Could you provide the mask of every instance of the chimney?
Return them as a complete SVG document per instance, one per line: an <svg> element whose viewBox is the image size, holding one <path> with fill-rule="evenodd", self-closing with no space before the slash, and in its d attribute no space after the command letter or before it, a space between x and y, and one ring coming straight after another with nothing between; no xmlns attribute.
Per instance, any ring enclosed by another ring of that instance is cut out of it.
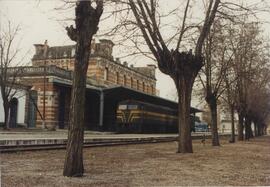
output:
<svg viewBox="0 0 270 187"><path fill-rule="evenodd" d="M128 64L125 60L123 63L124 66L128 66Z"/></svg>
<svg viewBox="0 0 270 187"><path fill-rule="evenodd" d="M133 63L132 65L131 63L130 68L134 68Z"/></svg>
<svg viewBox="0 0 270 187"><path fill-rule="evenodd" d="M155 77L155 71L157 67L156 66L156 65L151 64L147 64L148 69L150 70L152 78L153 77Z"/></svg>
<svg viewBox="0 0 270 187"><path fill-rule="evenodd" d="M147 68L148 67L154 70L157 68L156 65L152 64L147 64Z"/></svg>
<svg viewBox="0 0 270 187"><path fill-rule="evenodd" d="M44 59L47 55L48 49L49 48L48 43L47 39L46 41L45 39L44 45L43 49L44 48L43 55Z"/></svg>
<svg viewBox="0 0 270 187"><path fill-rule="evenodd" d="M120 58L116 58L116 63L120 63L118 64L122 63L120 62Z"/></svg>
<svg viewBox="0 0 270 187"><path fill-rule="evenodd" d="M44 45L42 44L34 44L35 48L35 54L36 56L40 56L43 55L43 51Z"/></svg>

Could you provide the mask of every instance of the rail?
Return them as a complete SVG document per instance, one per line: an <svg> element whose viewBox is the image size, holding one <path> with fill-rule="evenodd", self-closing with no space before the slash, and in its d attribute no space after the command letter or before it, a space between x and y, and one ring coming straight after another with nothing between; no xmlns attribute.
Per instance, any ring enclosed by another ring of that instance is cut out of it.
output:
<svg viewBox="0 0 270 187"><path fill-rule="evenodd" d="M120 138L114 139L116 138L102 139L86 139L84 142L84 147L92 147L113 146L118 146L123 145L138 144L153 143L172 142L177 140L178 136L169 136L167 137L155 137L133 138ZM32 151L51 150L62 149L66 149L66 144L67 140L65 140L65 141L61 143L52 144L48 144L16 145L0 145L0 153L8 153L26 151ZM199 134L191 136L193 140L198 139L209 139L211 138L211 134ZM230 137L230 134L221 134L220 137L226 137L226 138Z"/></svg>

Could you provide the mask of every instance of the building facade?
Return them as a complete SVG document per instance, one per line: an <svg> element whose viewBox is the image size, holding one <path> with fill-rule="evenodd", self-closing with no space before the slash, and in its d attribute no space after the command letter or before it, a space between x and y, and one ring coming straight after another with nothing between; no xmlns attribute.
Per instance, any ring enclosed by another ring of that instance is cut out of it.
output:
<svg viewBox="0 0 270 187"><path fill-rule="evenodd" d="M156 91L155 65L149 65L146 67L140 67L128 66L127 62L121 63L118 58L114 59L112 55L113 47L114 45L112 41L108 40L99 40L99 43L97 43L93 40L91 48L91 52L87 74L88 78L97 82L101 86L110 87L119 85L149 94L156 95L157 89ZM37 67L43 66L54 65L63 69L74 71L74 61L76 46L74 45L67 46L49 47L47 41L43 44L35 44L36 53L33 57L32 62L33 66Z"/></svg>
<svg viewBox="0 0 270 187"><path fill-rule="evenodd" d="M12 96L10 99L9 113L8 120L8 128L26 127L30 127L31 128L35 122L36 117L34 114L34 116L30 114L34 107L30 95L31 92L28 87L20 85L20 87L16 88L18 87L12 86L15 88L11 89L11 92L10 96ZM3 100L1 96L0 97L0 125L1 127L4 123L4 113Z"/></svg>
<svg viewBox="0 0 270 187"><path fill-rule="evenodd" d="M103 129L105 123L109 124L113 122L115 117L114 115L118 102L124 99L131 99L135 97L142 100L144 97L152 99L156 97L157 89L156 91L155 65L150 65L143 67L138 67L130 66L125 62L121 63L118 59L113 59L112 52L114 44L109 40L100 40L97 44L94 40L92 43L87 75L86 94L85 119L86 128L93 129ZM15 67L9 69L11 78L12 72L16 72L21 83L28 86L31 93L31 97L33 102L31 110L25 114L26 127L45 128L51 129L58 128L65 128L68 126L69 110L71 98L71 91L74 67L75 45L53 47L49 47L47 41L43 44L34 44L36 51L32 59L32 66L24 67ZM111 96L107 92L118 92L123 95L119 99L117 95ZM30 123L28 119L33 119ZM36 124L31 123L34 120Z"/></svg>
<svg viewBox="0 0 270 187"><path fill-rule="evenodd" d="M231 133L232 120L231 119L230 113L226 110L222 109L220 105L218 105L217 110L217 124L218 132L221 133ZM202 116L202 121L207 123L210 129L211 127L211 113L208 105L206 103L203 109ZM237 133L238 116L237 116L235 112L234 118L235 128L235 132Z"/></svg>

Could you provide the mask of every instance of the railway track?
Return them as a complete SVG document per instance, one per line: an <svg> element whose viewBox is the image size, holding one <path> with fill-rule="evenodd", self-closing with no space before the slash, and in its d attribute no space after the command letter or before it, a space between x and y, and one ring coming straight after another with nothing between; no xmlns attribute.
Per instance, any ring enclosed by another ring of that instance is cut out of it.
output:
<svg viewBox="0 0 270 187"><path fill-rule="evenodd" d="M96 147L109 146L126 145L133 144L154 143L168 142L175 141L177 137L155 137L153 138L131 138L111 139L107 139L88 141L84 142L84 147ZM22 145L1 145L0 148L0 153L8 153L26 151L34 151L47 150L66 149L66 143L62 144L42 144Z"/></svg>
<svg viewBox="0 0 270 187"><path fill-rule="evenodd" d="M171 142L177 140L177 136L171 136L169 137L155 137L133 138L117 138L95 139L86 139L84 143L84 148L91 147L114 146L125 145L135 144L154 143ZM66 144L67 140L66 140L62 142L64 143L43 144L34 144L26 145L28 144L18 145L0 145L0 153L8 153L26 151L34 151L47 150L66 149ZM200 139L204 138L208 139L211 138L211 134L204 135L200 134L201 135L194 135L193 134L192 139ZM219 136L223 137L228 137L231 135L227 134L224 134Z"/></svg>

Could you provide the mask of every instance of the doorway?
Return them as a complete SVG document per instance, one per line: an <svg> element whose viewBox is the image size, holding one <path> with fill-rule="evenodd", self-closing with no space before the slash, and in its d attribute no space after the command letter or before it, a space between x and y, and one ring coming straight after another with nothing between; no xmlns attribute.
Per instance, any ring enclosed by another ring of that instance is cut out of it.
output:
<svg viewBox="0 0 270 187"><path fill-rule="evenodd" d="M10 111L9 126L11 128L16 128L17 126L17 122L18 106L18 99L16 98L12 98L10 102Z"/></svg>

